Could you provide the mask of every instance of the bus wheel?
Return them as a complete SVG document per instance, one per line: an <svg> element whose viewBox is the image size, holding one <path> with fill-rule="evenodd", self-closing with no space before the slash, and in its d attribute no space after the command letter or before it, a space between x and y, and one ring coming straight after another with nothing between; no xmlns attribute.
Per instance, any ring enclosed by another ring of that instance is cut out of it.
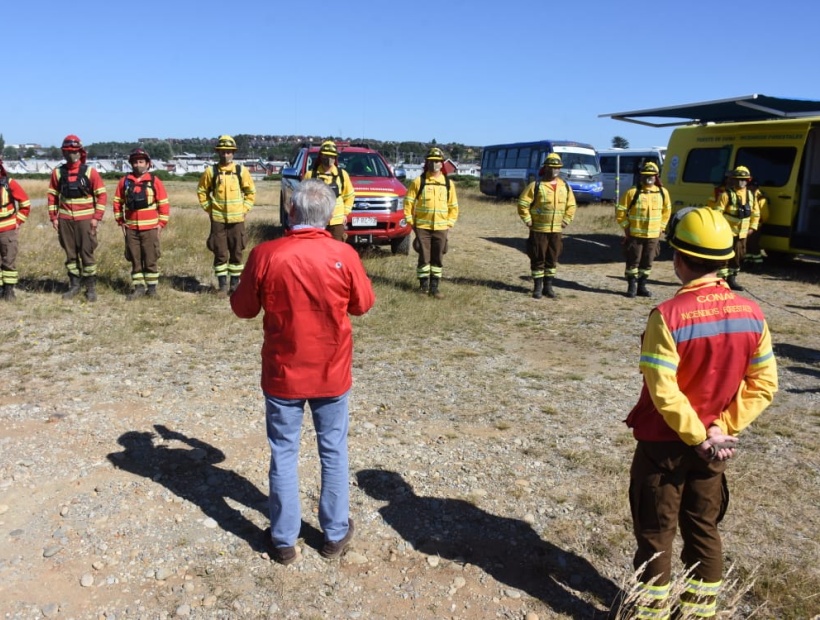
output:
<svg viewBox="0 0 820 620"><path fill-rule="evenodd" d="M502 186L500 184L496 186L495 191L495 195L497 200L500 201L504 199L504 195Z"/></svg>

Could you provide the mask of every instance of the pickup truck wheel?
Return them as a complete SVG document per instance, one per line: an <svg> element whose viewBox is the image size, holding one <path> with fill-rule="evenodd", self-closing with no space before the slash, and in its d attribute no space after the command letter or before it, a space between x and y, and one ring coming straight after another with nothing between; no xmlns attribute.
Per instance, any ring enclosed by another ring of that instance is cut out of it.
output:
<svg viewBox="0 0 820 620"><path fill-rule="evenodd" d="M392 254L396 255L397 254L408 255L410 247L410 235L399 238L391 239L390 243L391 247Z"/></svg>

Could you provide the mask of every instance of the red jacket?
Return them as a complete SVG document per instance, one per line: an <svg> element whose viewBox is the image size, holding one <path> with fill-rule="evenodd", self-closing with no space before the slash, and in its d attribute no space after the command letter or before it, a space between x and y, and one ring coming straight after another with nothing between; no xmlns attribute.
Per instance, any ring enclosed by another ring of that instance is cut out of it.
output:
<svg viewBox="0 0 820 620"><path fill-rule="evenodd" d="M30 212L30 200L26 193L16 180L12 179L7 179L8 183L8 191L3 184L0 184L0 232L4 232L10 230L14 230L20 225L26 221Z"/></svg>
<svg viewBox="0 0 820 620"><path fill-rule="evenodd" d="M138 177L132 173L120 179L115 191L113 206L115 221L121 226L136 230L150 230L158 227L163 228L168 224L170 209L168 196L161 179L147 172ZM127 197L126 183L135 195L145 192L145 207L129 209Z"/></svg>
<svg viewBox="0 0 820 620"><path fill-rule="evenodd" d="M86 186L82 196L63 196L64 181L73 183L77 180L81 165L81 161L70 164L66 163L54 169L51 176L47 197L50 221L61 219L80 221L93 219L102 220L107 202L107 194L103 181L96 169L92 167L86 167L86 173L87 181L82 182ZM67 171L67 179L63 179L63 171Z"/></svg>
<svg viewBox="0 0 820 620"><path fill-rule="evenodd" d="M325 398L340 396L350 389L352 382L352 327L347 314L362 315L372 307L375 299L372 287L357 253L351 246L333 239L327 231L314 227L286 231L285 237L257 245L251 252L245 265L238 289L233 293L230 300L233 311L239 318L253 318L264 309L261 388L268 395L286 399Z"/></svg>

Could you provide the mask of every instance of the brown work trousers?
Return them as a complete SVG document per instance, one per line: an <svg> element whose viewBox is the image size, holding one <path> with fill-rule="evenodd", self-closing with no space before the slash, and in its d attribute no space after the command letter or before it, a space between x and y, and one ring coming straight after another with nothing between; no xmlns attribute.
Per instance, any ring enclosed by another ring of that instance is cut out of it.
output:
<svg viewBox="0 0 820 620"><path fill-rule="evenodd" d="M326 229L332 236L336 240L344 242L347 237L344 224L337 224L333 225L327 225Z"/></svg>
<svg viewBox="0 0 820 620"><path fill-rule="evenodd" d="M95 251L98 245L97 232L91 229L91 219L81 220L58 219L58 236L60 244L66 255L65 265L69 274L80 277L96 275L96 266Z"/></svg>
<svg viewBox="0 0 820 620"><path fill-rule="evenodd" d="M14 228L6 231L0 232L0 271L5 272L16 272L16 260L18 252L18 229Z"/></svg>
<svg viewBox="0 0 820 620"><path fill-rule="evenodd" d="M737 274L739 271L747 252L747 238L734 237L733 248L735 253L734 257L730 258L728 262L728 274Z"/></svg>
<svg viewBox="0 0 820 620"><path fill-rule="evenodd" d="M137 274L142 274L145 280L151 279L155 283L157 278L153 278L148 274L158 274L158 260L161 254L160 249L160 237L159 228L144 230L136 230L124 226L125 246L125 257L131 264L131 271L132 277Z"/></svg>
<svg viewBox="0 0 820 620"><path fill-rule="evenodd" d="M417 274L420 279L430 276L436 278L442 278L443 261L443 257L447 250L447 245L448 229L442 230L433 230L420 228L416 228L416 241L413 245L414 249L418 252Z"/></svg>
<svg viewBox="0 0 820 620"><path fill-rule="evenodd" d="M530 259L530 265L533 278L548 277L554 277L557 270L558 260L562 252L563 244L561 232L550 233L533 231L531 230L526 244L527 254Z"/></svg>
<svg viewBox="0 0 820 620"><path fill-rule="evenodd" d="M214 268L225 265L225 273L227 273L227 264L238 265L243 265L243 253L246 246L245 222L229 223L212 221L210 231L206 246L214 255Z"/></svg>
<svg viewBox="0 0 820 620"><path fill-rule="evenodd" d="M660 252L660 243L658 238L643 238L630 236L625 239L624 246L624 252L626 263L625 274L627 278L632 277L648 277L651 272L654 260Z"/></svg>
<svg viewBox="0 0 820 620"><path fill-rule="evenodd" d="M721 582L723 569L722 546L718 526L728 507L729 495L725 476L726 462L717 461L707 462L700 458L692 447L680 442L655 442L639 441L634 454L630 475L629 497L637 548L633 563L636 571L646 563L639 580L647 584L656 576L655 586L669 584L671 577L671 557L675 535L679 525L683 541L681 559L687 569L695 566L692 577L710 583Z"/></svg>

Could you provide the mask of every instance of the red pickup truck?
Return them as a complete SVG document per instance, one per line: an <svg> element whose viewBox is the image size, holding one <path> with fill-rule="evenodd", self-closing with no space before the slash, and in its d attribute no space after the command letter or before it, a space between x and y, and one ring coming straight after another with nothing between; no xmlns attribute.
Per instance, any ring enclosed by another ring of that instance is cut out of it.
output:
<svg viewBox="0 0 820 620"><path fill-rule="evenodd" d="M347 220L347 242L355 246L378 245L390 245L393 254L409 254L411 229L404 217L404 199L406 189L379 152L365 146L336 143L339 152L338 165L347 171L355 191L354 207ZM288 168L283 168L280 201L280 222L284 228L288 227L287 214L284 207L288 202L294 188L300 183L318 155L319 146L306 146L299 149Z"/></svg>

